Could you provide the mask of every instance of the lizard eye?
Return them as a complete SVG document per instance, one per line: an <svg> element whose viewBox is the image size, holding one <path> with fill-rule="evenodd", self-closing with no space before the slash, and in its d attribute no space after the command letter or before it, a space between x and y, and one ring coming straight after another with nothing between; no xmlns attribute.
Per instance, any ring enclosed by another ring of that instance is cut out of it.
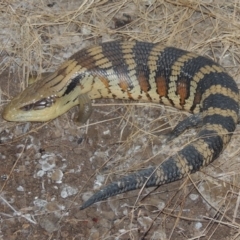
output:
<svg viewBox="0 0 240 240"><path fill-rule="evenodd" d="M34 103L29 104L22 107L20 109L24 111L36 110L40 110L45 108L47 107L51 107L55 102L55 98L57 97L53 95L51 96L50 96L46 98L44 98Z"/></svg>

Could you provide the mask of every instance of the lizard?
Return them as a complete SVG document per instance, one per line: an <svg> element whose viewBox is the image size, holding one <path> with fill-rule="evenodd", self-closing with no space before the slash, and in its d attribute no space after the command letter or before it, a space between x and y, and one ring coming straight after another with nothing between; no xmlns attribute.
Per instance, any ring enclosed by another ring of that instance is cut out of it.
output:
<svg viewBox="0 0 240 240"><path fill-rule="evenodd" d="M79 105L78 122L85 123L92 113L91 99L107 98L143 101L159 103L189 112L193 114L178 124L172 132L171 137L175 137L182 133L186 128L201 124L201 128L193 141L158 166L140 170L106 186L91 197L79 209L84 209L97 202L118 194L143 187L158 186L181 179L205 167L218 158L229 142L238 122L239 100L239 91L236 83L223 67L209 58L177 48L165 46L160 43L155 44L150 42L130 41L111 41L83 49L74 54L53 73L32 84L11 100L2 113L3 118L8 121L33 121L42 122L56 118L66 112L74 106Z"/></svg>

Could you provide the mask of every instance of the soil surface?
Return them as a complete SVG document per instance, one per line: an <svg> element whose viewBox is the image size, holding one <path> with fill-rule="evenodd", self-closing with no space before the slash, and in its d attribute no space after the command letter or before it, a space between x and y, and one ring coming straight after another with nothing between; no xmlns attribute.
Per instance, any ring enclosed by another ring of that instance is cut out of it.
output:
<svg viewBox="0 0 240 240"><path fill-rule="evenodd" d="M239 230L239 199L240 177L239 144L240 140L238 127L229 145L215 162L201 171L179 181L156 188L137 190L115 196L81 211L80 206L92 194L111 182L140 169L159 164L193 139L198 129L190 129L178 138L167 144L165 136L178 121L190 114L156 104L100 99L93 101L94 111L87 124L80 126L73 121L78 111L76 107L56 119L46 123L9 123L0 118L0 238L12 240L19 239L106 239L110 240L115 239L184 239L240 239ZM25 87L28 72L54 71L60 63L82 47L111 38L134 39L153 41L162 37L163 43L169 36L171 45L175 45L178 40L173 37L174 31L161 35L151 24L149 13L162 20L164 9L172 14L179 11L178 17L182 22L181 28L175 26L175 34L180 40L177 46L194 50L194 39L198 48L206 49L199 53L212 57L226 67L239 83L239 61L240 53L228 50L235 44L224 38L224 31L230 27L231 14L235 11L236 15L233 25L240 26L240 21L237 17L240 13L239 7L232 1L225 10L224 21L219 20L219 34L208 35L216 28L214 13L219 9L217 16L221 15L222 6L219 1L203 1L203 8L195 2L181 1L177 5L169 1L128 1L96 1L96 6L84 1L43 1L26 6L19 1L7 1L2 8L5 24L2 34L19 33L19 39L24 40L24 33L32 36L37 33L41 38L41 45L35 47L28 60L24 54L29 48L21 46L21 55L10 50L20 48L17 37L13 46L13 36L8 36L9 43L2 38L5 47L0 57L1 65L0 87L1 91L0 113L8 101ZM99 23L103 30L94 30L100 11L105 13L109 10L118 9L117 13L108 21ZM40 9L45 9L45 14L41 15L45 25L37 28L30 16L40 17ZM184 47L182 34L184 30L193 38ZM150 24L143 37L143 17ZM82 31L73 38L72 32L79 33L73 26L74 22ZM17 16L27 21L14 28L17 23ZM26 31L26 24L32 21L30 31ZM62 12L69 13L69 22L63 22L67 20ZM167 32L169 28L162 26L159 31ZM204 30L204 39L196 37ZM226 16L229 16L229 26L227 25ZM28 18L24 15L25 11L29 13ZM192 31L188 26L194 26ZM62 39L68 39L65 44ZM147 36L148 31L153 33ZM51 18L51 13L56 21Z"/></svg>

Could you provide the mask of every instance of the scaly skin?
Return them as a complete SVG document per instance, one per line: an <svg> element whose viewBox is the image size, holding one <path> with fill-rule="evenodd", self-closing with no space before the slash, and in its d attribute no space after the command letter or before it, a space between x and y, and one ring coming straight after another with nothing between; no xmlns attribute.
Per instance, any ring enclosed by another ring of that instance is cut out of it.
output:
<svg viewBox="0 0 240 240"><path fill-rule="evenodd" d="M175 131L177 135L189 126L201 123L202 127L195 140L157 167L139 171L107 186L92 196L80 209L84 209L94 203L120 193L140 188L145 184L146 187L157 186L178 180L207 166L220 155L229 142L237 124L239 107L239 93L236 83L225 71L221 66L209 59L186 51L170 47L165 47L160 44L155 44L143 42L111 42L78 51L54 73L41 80L34 83L13 99L3 112L3 118L9 121L46 121L55 118L64 113L74 106L80 104L80 110L79 121L84 122L88 119L91 113L91 99L100 98L108 98L140 100L164 104L196 114L179 124Z"/></svg>

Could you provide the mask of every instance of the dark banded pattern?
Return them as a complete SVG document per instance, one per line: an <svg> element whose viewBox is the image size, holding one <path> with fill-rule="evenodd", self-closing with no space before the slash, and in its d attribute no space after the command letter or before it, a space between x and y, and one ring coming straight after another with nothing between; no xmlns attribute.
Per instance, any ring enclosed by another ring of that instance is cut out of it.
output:
<svg viewBox="0 0 240 240"><path fill-rule="evenodd" d="M195 172L208 165L220 155L229 142L237 124L239 105L239 93L236 83L225 71L221 66L209 59L183 50L145 42L121 42L115 41L84 49L76 53L53 74L33 84L16 97L12 101L4 110L3 117L10 121L46 121L57 117L76 105L80 103L80 114L85 115L78 118L85 121L90 115L91 106L90 99L101 98L109 98L142 100L161 103L196 114L179 123L173 132L172 136L177 136L188 127L202 124L201 130L193 141L177 153L158 166L139 171L107 186L92 196L80 209L85 208L96 202L121 193L139 188L145 185L147 187L156 186L175 181Z"/></svg>

